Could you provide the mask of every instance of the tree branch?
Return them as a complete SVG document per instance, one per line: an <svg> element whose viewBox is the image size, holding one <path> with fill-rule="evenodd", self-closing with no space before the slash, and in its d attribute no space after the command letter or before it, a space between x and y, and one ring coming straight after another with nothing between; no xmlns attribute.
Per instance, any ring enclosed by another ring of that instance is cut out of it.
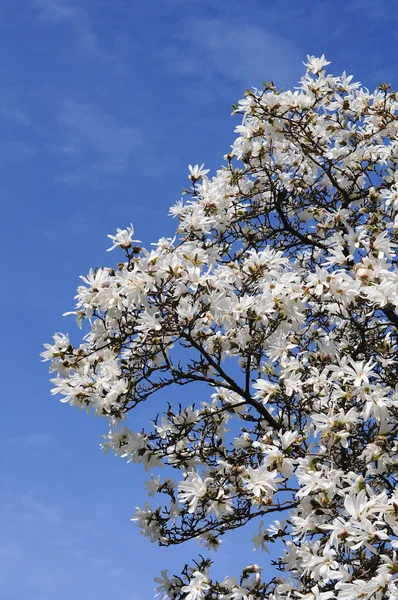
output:
<svg viewBox="0 0 398 600"><path fill-rule="evenodd" d="M228 384L230 389L245 399L247 403L255 408L268 423L270 425L275 429L280 430L281 426L263 405L248 394L230 377L205 349L193 339L190 333L183 333L182 336L197 350L201 353L208 362Z"/></svg>

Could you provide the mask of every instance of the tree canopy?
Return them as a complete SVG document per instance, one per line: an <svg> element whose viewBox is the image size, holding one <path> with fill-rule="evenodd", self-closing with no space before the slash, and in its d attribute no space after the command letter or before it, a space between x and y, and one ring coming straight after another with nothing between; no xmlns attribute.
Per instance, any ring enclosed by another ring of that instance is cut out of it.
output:
<svg viewBox="0 0 398 600"><path fill-rule="evenodd" d="M398 493L396 487L398 464L398 395L397 378L398 292L397 245L398 213L398 96L384 83L372 93L344 73L336 78L326 72L326 57L308 57L305 74L294 91L279 91L271 81L261 89L250 89L233 110L242 120L224 166L211 177L203 166L189 166L191 187L169 212L179 221L174 238L162 238L149 249L142 248L132 225L110 236L113 248L124 251L124 259L118 265L90 270L77 292L76 318L84 333L82 343L75 348L66 334L57 333L42 356L51 362L53 392L72 405L103 416L110 424L103 448L152 471L167 464L166 476L152 475L147 485L150 496L162 496L157 505L140 508L134 517L146 538L165 546L196 538L212 549L221 546L223 535L257 518L259 530L253 539L254 547L265 550L279 539L285 550L271 559L279 574L268 578L259 564L248 565L240 575L213 580L209 559L186 565L179 577L163 571L156 588L160 597L181 600L398 599ZM210 393L198 404L172 405L168 388L199 383L207 384ZM153 420L143 432L130 430L128 414L156 393Z"/></svg>

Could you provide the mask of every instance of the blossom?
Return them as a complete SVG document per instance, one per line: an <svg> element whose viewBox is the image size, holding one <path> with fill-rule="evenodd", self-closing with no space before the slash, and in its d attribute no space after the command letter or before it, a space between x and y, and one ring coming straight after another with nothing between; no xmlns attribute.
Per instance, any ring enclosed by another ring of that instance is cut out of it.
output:
<svg viewBox="0 0 398 600"><path fill-rule="evenodd" d="M194 182L199 180L203 178L209 171L209 169L204 169L204 164L200 165L194 165L196 166L189 165L189 170L190 174L188 178L192 181Z"/></svg>
<svg viewBox="0 0 398 600"><path fill-rule="evenodd" d="M299 592L296 592L296 595L303 600L328 600L336 598L334 592L330 591L326 592L321 592L318 586L313 586L310 592L303 594Z"/></svg>
<svg viewBox="0 0 398 600"><path fill-rule="evenodd" d="M265 403L278 391L278 387L274 384L264 379L259 379L252 385L257 391L255 395L256 398L261 398Z"/></svg>
<svg viewBox="0 0 398 600"><path fill-rule="evenodd" d="M193 513L196 511L199 501L206 495L208 478L203 480L198 473L192 471L187 473L186 478L178 484L179 496L180 500L188 504L188 512Z"/></svg>
<svg viewBox="0 0 398 600"><path fill-rule="evenodd" d="M206 510L207 513L213 513L220 519L225 514L233 514L234 510L233 503L232 499L228 496L225 490L219 489L216 499L211 501L208 506Z"/></svg>
<svg viewBox="0 0 398 600"><path fill-rule="evenodd" d="M344 376L345 381L352 380L354 387L360 387L364 383L369 383L369 377L377 377L373 370L374 364L370 359L365 365L365 361L355 361L349 356L346 361L342 361L339 367L331 366L330 370L338 373Z"/></svg>
<svg viewBox="0 0 398 600"><path fill-rule="evenodd" d="M318 58L314 56L307 55L307 63L303 63L308 69L311 72L315 74L319 73L323 68L331 63L325 59L325 57L322 53L322 56Z"/></svg>
<svg viewBox="0 0 398 600"><path fill-rule="evenodd" d="M113 244L108 250L108 252L119 246L124 249L130 248L133 242L140 243L140 240L133 240L132 237L134 234L134 228L131 223L130 226L125 229L118 228L116 233L114 236L109 234L108 237L112 240Z"/></svg>
<svg viewBox="0 0 398 600"><path fill-rule="evenodd" d="M160 596L161 600L168 598L174 599L181 588L181 581L176 577L168 578L168 569L163 569L161 572L161 576L154 578L155 583L159 584L155 590L156 592L155 597Z"/></svg>
<svg viewBox="0 0 398 600"><path fill-rule="evenodd" d="M203 600L205 596L204 593L210 588L208 580L206 576L202 573L198 571L193 572L193 577L190 581L188 585L181 587L181 592L186 593L185 600Z"/></svg>
<svg viewBox="0 0 398 600"><path fill-rule="evenodd" d="M277 471L270 471L264 464L261 468L255 469L249 466L244 476L244 480L247 481L245 488L248 492L252 493L255 498L259 499L264 496L266 497L271 495L277 489L276 484L279 480L277 477Z"/></svg>

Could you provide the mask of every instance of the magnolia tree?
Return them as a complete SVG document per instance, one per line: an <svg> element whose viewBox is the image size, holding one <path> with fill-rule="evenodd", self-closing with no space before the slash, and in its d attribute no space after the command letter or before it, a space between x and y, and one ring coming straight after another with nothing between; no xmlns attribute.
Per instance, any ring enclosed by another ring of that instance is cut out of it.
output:
<svg viewBox="0 0 398 600"><path fill-rule="evenodd" d="M166 464L165 477L152 475L147 485L150 497L160 493L159 505L141 507L133 517L149 540L168 547L194 538L215 550L225 534L255 519L259 522L253 545L263 551L277 541L282 550L268 576L257 563L248 565L239 576L216 581L206 557L185 566L180 576L168 576L166 570L158 580L157 595L174 600L343 599L398 599L398 489L398 389L397 385L398 287L397 243L398 233L398 96L384 83L372 93L344 73L339 78L326 73L327 60L308 56L306 71L295 91L278 91L271 82L248 92L233 110L243 118L225 164L211 179L203 166L190 167L191 190L169 212L179 220L175 238L162 238L147 251L133 238L133 226L110 235L112 247L125 253L116 267L91 270L78 289L76 313L78 324L86 323L82 344L74 347L66 334L57 334L42 356L51 361L54 389L69 404L103 416L110 424L103 448L150 470ZM128 427L128 413L155 394L160 397L151 423L146 431L134 431ZM197 404L172 406L171 387L207 383L208 395Z"/></svg>

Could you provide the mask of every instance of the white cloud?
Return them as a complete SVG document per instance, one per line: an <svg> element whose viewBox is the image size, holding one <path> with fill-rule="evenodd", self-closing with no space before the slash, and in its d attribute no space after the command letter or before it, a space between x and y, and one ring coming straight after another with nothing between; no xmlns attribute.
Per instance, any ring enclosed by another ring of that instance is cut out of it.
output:
<svg viewBox="0 0 398 600"><path fill-rule="evenodd" d="M22 547L18 544L11 541L0 544L0 557L9 561L13 561L21 557L24 552Z"/></svg>
<svg viewBox="0 0 398 600"><path fill-rule="evenodd" d="M179 57L176 51L168 58L170 67L170 60L174 60L173 68L183 74L187 73L205 77L210 73L227 81L245 86L259 85L263 80L274 79L277 86L294 84L301 69L302 54L295 44L276 32L269 31L266 27L250 22L246 23L232 17L218 18L200 18L191 21L181 28L184 33L178 35L184 46L184 52Z"/></svg>
<svg viewBox="0 0 398 600"><path fill-rule="evenodd" d="M383 20L396 21L397 19L397 12L398 0L390 0L384 3L380 2L375 2L372 0L351 0L344 4L344 11L355 13L376 23Z"/></svg>
<svg viewBox="0 0 398 600"><path fill-rule="evenodd" d="M69 21L74 21L81 17L81 9L73 1L55 0L33 0L33 5L38 11L40 19L54 23Z"/></svg>
<svg viewBox="0 0 398 600"><path fill-rule="evenodd" d="M49 525L55 525L61 522L61 516L59 510L55 507L42 502L33 497L31 493L26 493L22 499L22 503L25 508L25 512L24 517L30 520L32 518L40 518L44 522Z"/></svg>
<svg viewBox="0 0 398 600"><path fill-rule="evenodd" d="M277 33L270 32L258 25L241 23L220 19L202 19L193 23L191 38L195 44L203 49L210 65L216 72L233 80L245 82L252 85L259 83L264 79L273 77L279 81L290 81L300 62L300 54L294 44Z"/></svg>
<svg viewBox="0 0 398 600"><path fill-rule="evenodd" d="M140 133L136 127L122 123L115 115L106 112L97 104L92 102L86 103L73 100L63 100L59 103L58 114L58 121L60 132L57 140L52 144L50 149L63 157L64 172L58 179L72 183L96 181L102 182L110 175L120 173L134 164L134 159L143 143Z"/></svg>
<svg viewBox="0 0 398 600"><path fill-rule="evenodd" d="M30 127L31 123L31 119L26 112L20 108L11 105L0 100L0 119L20 126L26 127Z"/></svg>
<svg viewBox="0 0 398 600"><path fill-rule="evenodd" d="M55 438L52 434L48 433L38 433L32 432L30 433L22 434L15 436L11 437L10 439L11 443L26 444L34 446L39 446L51 444L55 443Z"/></svg>
<svg viewBox="0 0 398 600"><path fill-rule="evenodd" d="M78 49L87 56L107 62L119 63L120 57L105 49L103 44L99 38L93 27L91 17L84 4L81 0L32 0L32 5L35 12L41 21L50 25L68 25L74 29Z"/></svg>

